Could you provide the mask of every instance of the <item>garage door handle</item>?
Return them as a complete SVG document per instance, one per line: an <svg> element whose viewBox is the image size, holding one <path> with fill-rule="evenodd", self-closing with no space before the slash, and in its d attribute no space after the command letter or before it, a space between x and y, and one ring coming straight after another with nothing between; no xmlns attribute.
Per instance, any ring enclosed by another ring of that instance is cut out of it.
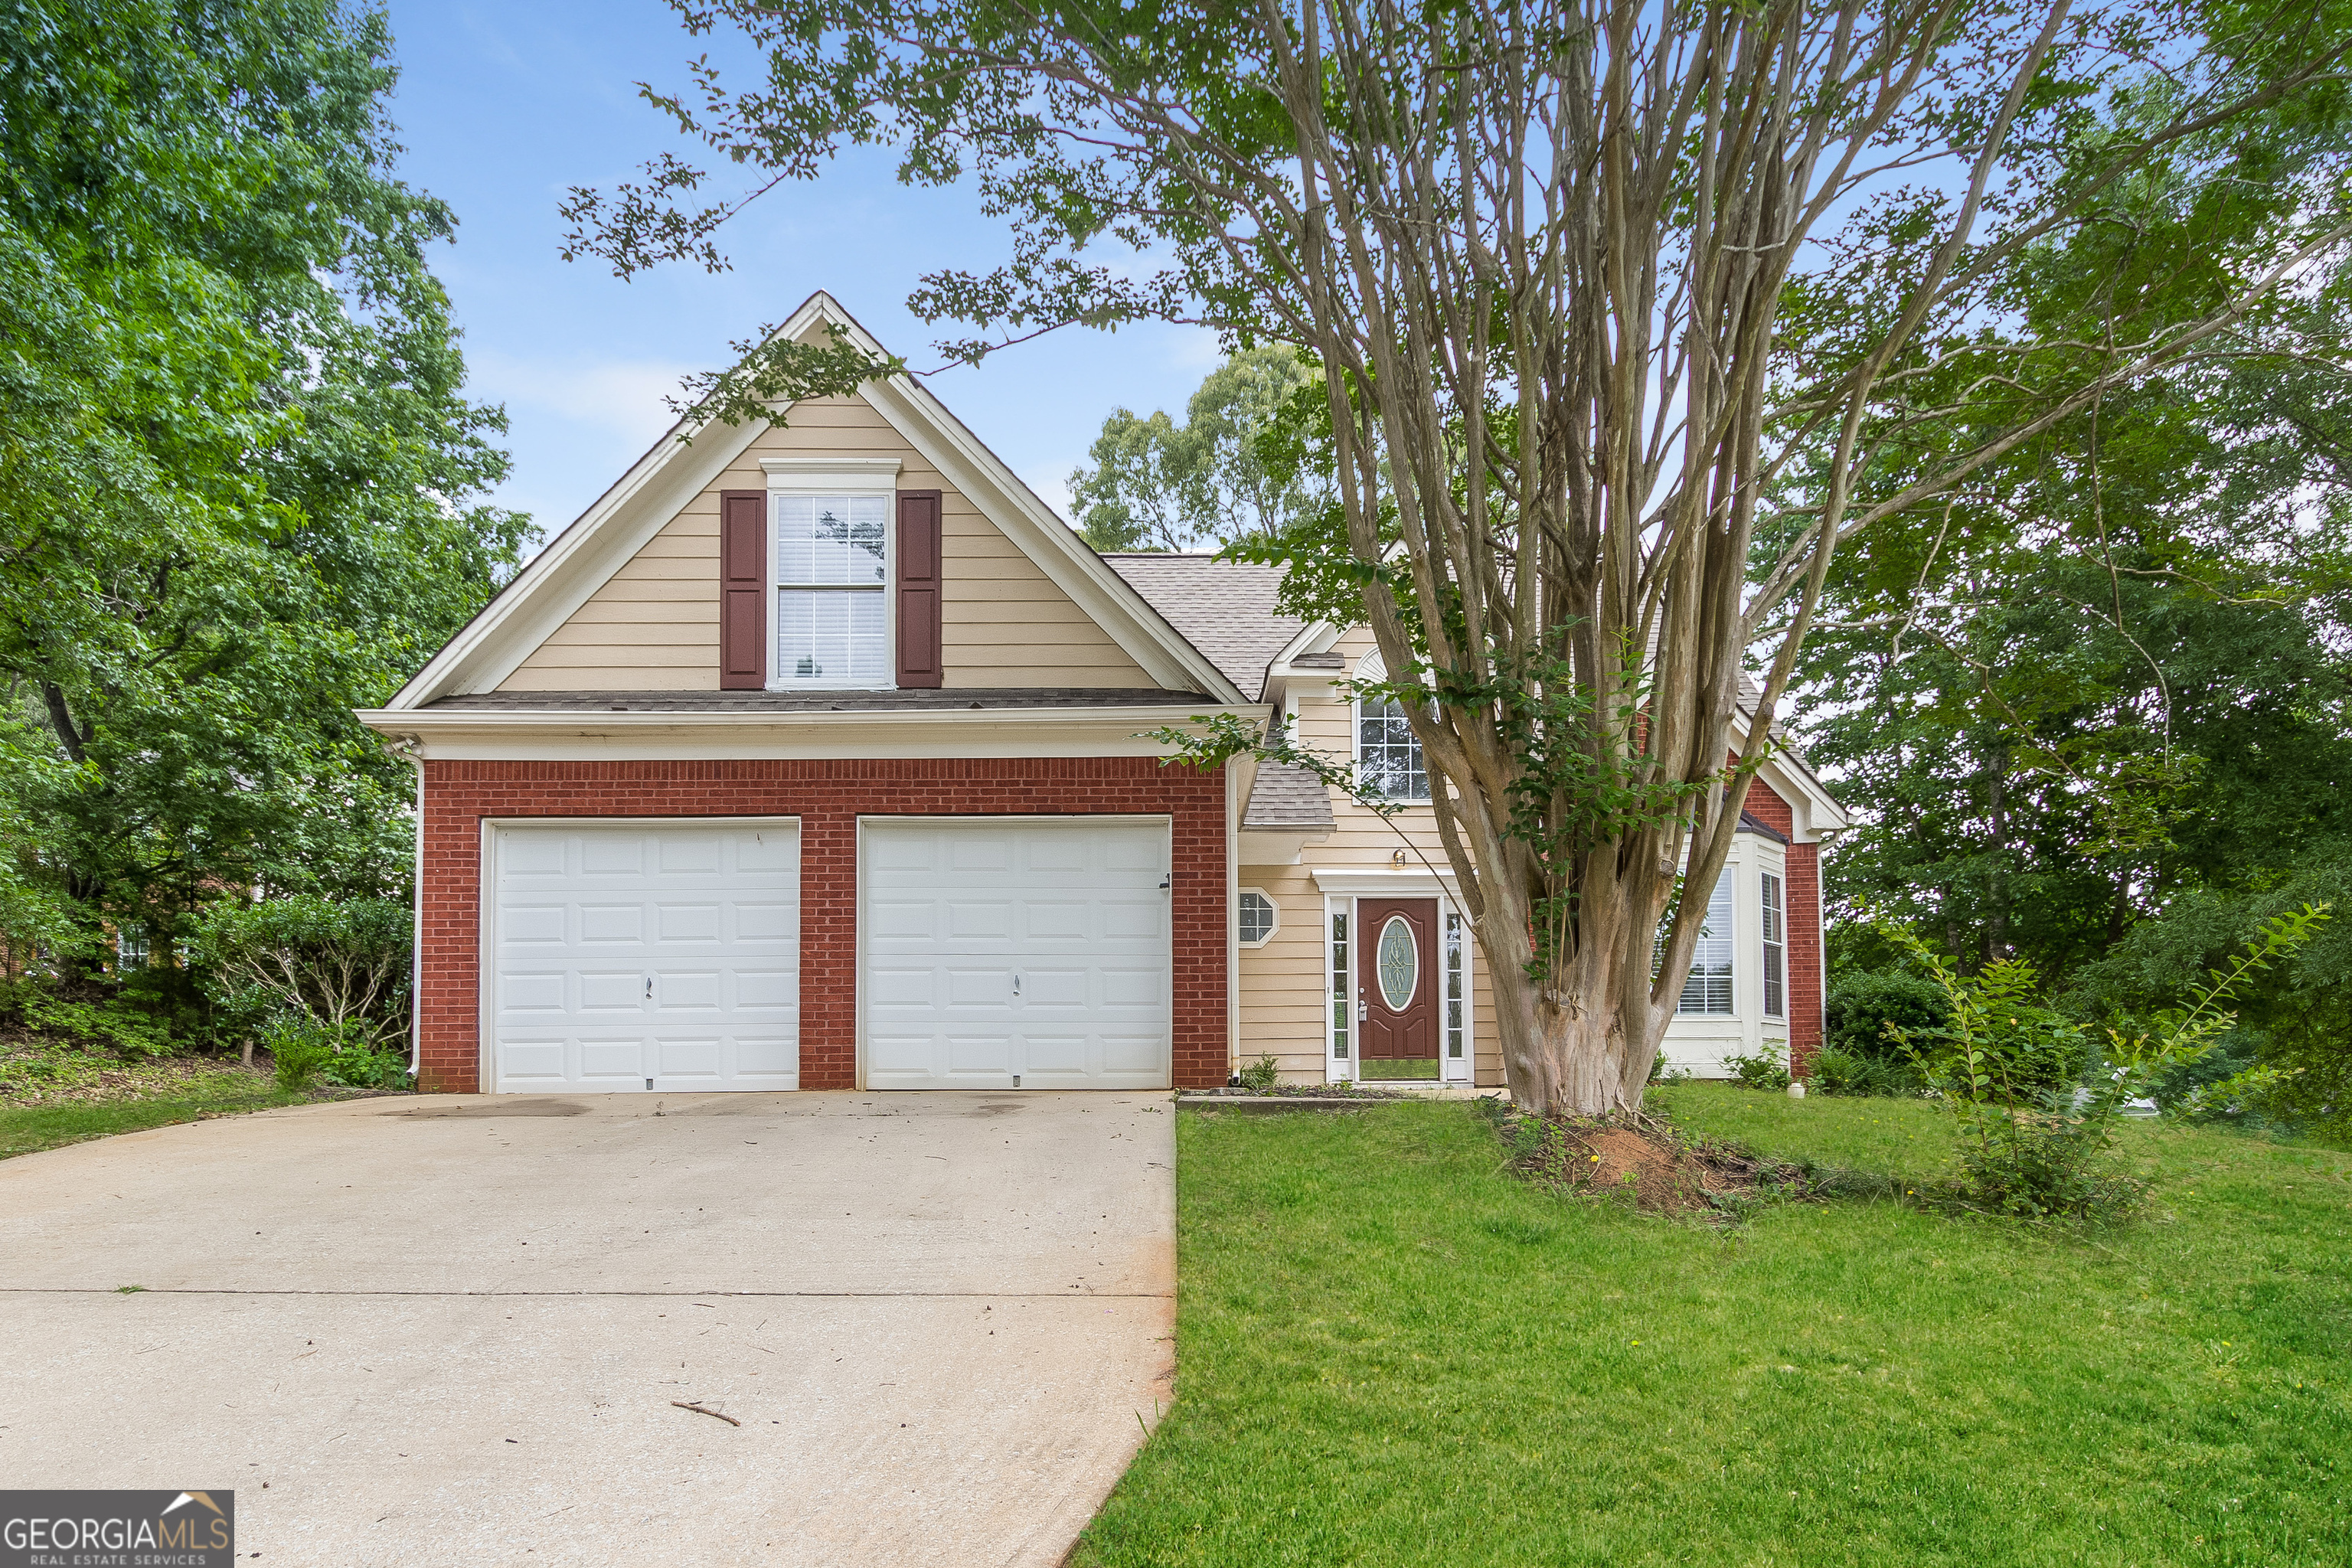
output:
<svg viewBox="0 0 2352 1568"><path fill-rule="evenodd" d="M1017 997L1022 994L1022 986L1021 976L1015 973L1012 977L1012 984L1013 994Z"/></svg>
<svg viewBox="0 0 2352 1568"><path fill-rule="evenodd" d="M646 999L651 999L654 989L654 978L649 973L645 977L644 987L644 994Z"/></svg>

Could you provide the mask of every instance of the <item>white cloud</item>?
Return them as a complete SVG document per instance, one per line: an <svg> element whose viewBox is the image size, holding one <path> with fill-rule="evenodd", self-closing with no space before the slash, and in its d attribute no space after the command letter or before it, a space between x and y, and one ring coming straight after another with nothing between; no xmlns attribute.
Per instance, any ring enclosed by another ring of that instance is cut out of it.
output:
<svg viewBox="0 0 2352 1568"><path fill-rule="evenodd" d="M533 415L577 428L581 435L619 439L642 449L676 420L663 399L678 393L680 380L692 367L670 362L527 359L490 351L468 354L469 389L477 397L506 404L514 416Z"/></svg>

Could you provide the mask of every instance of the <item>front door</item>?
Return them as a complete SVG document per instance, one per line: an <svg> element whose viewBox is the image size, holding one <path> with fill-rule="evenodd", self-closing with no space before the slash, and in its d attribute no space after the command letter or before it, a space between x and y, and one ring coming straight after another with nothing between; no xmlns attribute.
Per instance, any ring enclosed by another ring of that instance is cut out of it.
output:
<svg viewBox="0 0 2352 1568"><path fill-rule="evenodd" d="M1437 1079L1440 1076L1437 1001L1442 980L1437 963L1436 900L1363 900L1358 903L1360 939L1358 963L1360 1063L1363 1079Z"/></svg>

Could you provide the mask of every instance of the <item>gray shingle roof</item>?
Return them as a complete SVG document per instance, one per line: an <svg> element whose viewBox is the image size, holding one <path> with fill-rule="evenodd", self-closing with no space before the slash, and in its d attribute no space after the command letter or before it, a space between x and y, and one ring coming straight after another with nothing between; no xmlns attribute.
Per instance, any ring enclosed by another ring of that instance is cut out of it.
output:
<svg viewBox="0 0 2352 1568"><path fill-rule="evenodd" d="M1336 826L1328 789L1313 773L1282 764L1268 763L1260 764L1240 825L1244 829L1330 831Z"/></svg>
<svg viewBox="0 0 2352 1568"><path fill-rule="evenodd" d="M1283 572L1276 566L1224 562L1204 553L1136 552L1106 554L1103 559L1140 594L1172 626L1222 670L1251 700L1262 700L1267 668L1276 654L1304 629L1304 622L1276 613L1275 604Z"/></svg>
<svg viewBox="0 0 2352 1568"><path fill-rule="evenodd" d="M668 691L499 692L446 697L425 706L430 711L473 710L490 712L589 711L783 713L835 710L929 710L1149 706L1214 703L1215 700L1200 693L1148 689L940 689L834 691Z"/></svg>

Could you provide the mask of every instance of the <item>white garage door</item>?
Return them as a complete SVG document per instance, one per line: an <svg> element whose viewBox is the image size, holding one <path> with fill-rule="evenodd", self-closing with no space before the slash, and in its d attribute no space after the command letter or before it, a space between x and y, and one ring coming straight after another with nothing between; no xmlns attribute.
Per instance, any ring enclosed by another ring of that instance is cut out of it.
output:
<svg viewBox="0 0 2352 1568"><path fill-rule="evenodd" d="M1171 1085L1171 968L1168 824L1163 820L1076 818L1055 820L866 821L861 825L862 996L866 1088L873 1089L975 1088L1153 1089Z"/></svg>
<svg viewBox="0 0 2352 1568"><path fill-rule="evenodd" d="M491 1047L495 1086L500 1092L789 1089L798 1086L798 826L788 820L733 822L499 826L493 830Z"/></svg>

